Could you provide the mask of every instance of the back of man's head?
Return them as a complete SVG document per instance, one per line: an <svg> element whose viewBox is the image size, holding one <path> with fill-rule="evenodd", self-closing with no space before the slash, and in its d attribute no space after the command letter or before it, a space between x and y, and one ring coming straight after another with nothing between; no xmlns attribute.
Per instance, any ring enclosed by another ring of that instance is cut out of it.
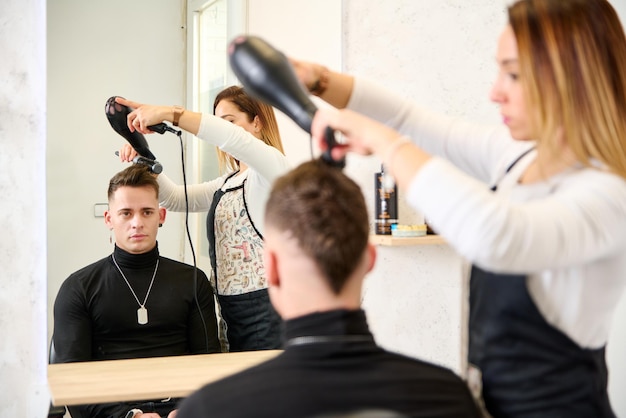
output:
<svg viewBox="0 0 626 418"><path fill-rule="evenodd" d="M320 160L313 160L302 164L275 181L267 203L265 220L266 228L274 228L280 231L289 231L304 253L311 258L328 281L329 286L338 295L346 281L355 270L361 261L368 243L369 231L368 212L361 190L358 185L340 170L329 166Z"/></svg>
<svg viewBox="0 0 626 418"><path fill-rule="evenodd" d="M153 188L158 197L159 187L156 177L153 175L148 166L141 164L133 164L125 169L115 174L110 180L108 188L108 198L110 202L116 191L121 187L143 187L147 186Z"/></svg>

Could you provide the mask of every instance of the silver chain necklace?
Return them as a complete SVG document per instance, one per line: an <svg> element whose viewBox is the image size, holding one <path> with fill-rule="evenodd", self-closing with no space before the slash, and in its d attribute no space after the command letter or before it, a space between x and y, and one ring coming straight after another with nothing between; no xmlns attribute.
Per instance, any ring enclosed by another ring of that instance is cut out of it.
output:
<svg viewBox="0 0 626 418"><path fill-rule="evenodd" d="M140 325L144 325L148 323L148 314L147 310L145 306L157 273L158 268L159 264L159 259L157 258L155 269L148 290L142 304L133 289L126 277L122 271L115 258L114 254L112 254L112 258L114 263L133 295L140 307L137 311L137 320Z"/></svg>

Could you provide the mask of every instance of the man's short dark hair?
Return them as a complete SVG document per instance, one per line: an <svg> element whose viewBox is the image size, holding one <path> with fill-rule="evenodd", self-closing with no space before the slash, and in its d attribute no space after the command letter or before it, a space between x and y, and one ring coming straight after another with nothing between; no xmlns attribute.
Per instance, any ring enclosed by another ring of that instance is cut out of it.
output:
<svg viewBox="0 0 626 418"><path fill-rule="evenodd" d="M109 182L108 191L108 196L109 202L113 197L114 193L121 187L142 187L147 186L154 189L157 197L159 192L159 186L156 177L153 175L148 166L141 164L133 164L114 175Z"/></svg>
<svg viewBox="0 0 626 418"><path fill-rule="evenodd" d="M348 277L352 274L363 256L369 237L369 225L367 208L360 187L340 170L329 166L318 159L304 163L276 180L274 184L267 203L265 220L267 227L290 232L307 256L313 259L322 273L326 276L333 291L339 293Z"/></svg>

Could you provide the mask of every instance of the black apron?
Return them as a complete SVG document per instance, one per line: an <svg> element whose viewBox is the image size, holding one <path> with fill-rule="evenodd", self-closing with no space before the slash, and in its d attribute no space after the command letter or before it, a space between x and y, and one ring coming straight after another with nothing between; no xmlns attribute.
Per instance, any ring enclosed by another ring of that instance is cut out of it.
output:
<svg viewBox="0 0 626 418"><path fill-rule="evenodd" d="M469 361L470 365L479 369L482 376L482 395L486 409L494 417L541 418L614 418L607 394L607 370L604 347L593 350L582 348L562 332L546 322L529 294L526 283L527 277L523 275L492 274L473 265L470 278Z"/></svg>
<svg viewBox="0 0 626 418"><path fill-rule="evenodd" d="M562 332L546 322L528 293L525 276L494 274L473 266L470 282L469 362L482 372L482 388L485 407L494 418L505 417L614 418L607 395L607 371L604 347L596 350L583 349Z"/></svg>
<svg viewBox="0 0 626 418"><path fill-rule="evenodd" d="M240 215L250 222L255 234L262 240L262 236L254 225L249 215L244 192L245 180L241 185L225 190L220 189L215 192L210 210L207 217L207 236L210 244L209 249L213 273L216 283L215 287L222 316L226 324L227 329L226 333L230 352L281 348L281 320L271 304L267 288L255 290L246 293L230 295L220 294L218 284L223 278L218 275L218 269L216 251L215 220L216 209L220 200L226 193L237 192L241 194L244 208ZM226 180L235 175L236 172L229 176Z"/></svg>

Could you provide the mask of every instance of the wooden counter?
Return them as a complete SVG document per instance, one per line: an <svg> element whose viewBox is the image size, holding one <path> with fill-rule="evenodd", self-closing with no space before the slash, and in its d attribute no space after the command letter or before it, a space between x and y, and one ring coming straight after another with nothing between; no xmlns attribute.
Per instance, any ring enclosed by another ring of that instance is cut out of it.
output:
<svg viewBox="0 0 626 418"><path fill-rule="evenodd" d="M204 385L240 371L274 357L283 350L258 351L134 359L56 364L48 365L48 381L53 405L73 405L138 400L158 399L170 397L184 397Z"/></svg>

